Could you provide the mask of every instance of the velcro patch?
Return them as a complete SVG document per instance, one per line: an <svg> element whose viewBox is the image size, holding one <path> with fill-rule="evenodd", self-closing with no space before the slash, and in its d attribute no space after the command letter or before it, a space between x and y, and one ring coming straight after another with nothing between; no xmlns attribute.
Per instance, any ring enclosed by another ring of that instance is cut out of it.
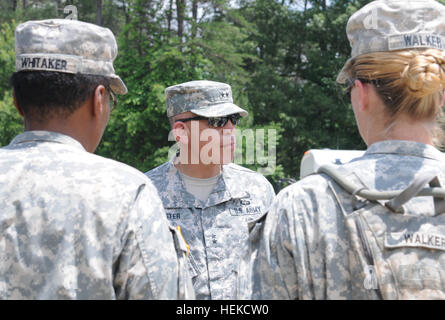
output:
<svg viewBox="0 0 445 320"><path fill-rule="evenodd" d="M430 249L441 250L445 251L445 236L441 235L427 233L415 232L412 233L408 232L401 232L399 233L387 233L385 237L385 248L415 247L421 247Z"/></svg>
<svg viewBox="0 0 445 320"><path fill-rule="evenodd" d="M20 55L16 57L16 71L27 70L34 70L53 71L69 73L76 73L81 70L79 70L79 66L81 63L81 58L74 56L61 55L29 54L24 55Z"/></svg>
<svg viewBox="0 0 445 320"><path fill-rule="evenodd" d="M397 50L409 48L430 48L445 49L445 37L433 34L421 33L414 33L412 34L407 34L391 36L388 39L388 46L389 50Z"/></svg>

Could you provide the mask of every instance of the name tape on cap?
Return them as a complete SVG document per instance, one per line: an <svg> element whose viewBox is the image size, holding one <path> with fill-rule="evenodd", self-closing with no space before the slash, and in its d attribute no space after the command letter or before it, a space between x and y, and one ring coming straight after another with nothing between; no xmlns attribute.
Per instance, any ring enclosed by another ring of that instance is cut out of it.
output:
<svg viewBox="0 0 445 320"><path fill-rule="evenodd" d="M16 57L16 71L28 70L32 70L53 71L71 73L77 73L82 60L78 57L70 56L55 55L33 54L28 54L24 55L20 55Z"/></svg>
<svg viewBox="0 0 445 320"><path fill-rule="evenodd" d="M409 34L390 36L388 40L388 46L389 50L397 50L411 48L428 48L445 49L445 37L433 34L419 33L415 33L413 34Z"/></svg>

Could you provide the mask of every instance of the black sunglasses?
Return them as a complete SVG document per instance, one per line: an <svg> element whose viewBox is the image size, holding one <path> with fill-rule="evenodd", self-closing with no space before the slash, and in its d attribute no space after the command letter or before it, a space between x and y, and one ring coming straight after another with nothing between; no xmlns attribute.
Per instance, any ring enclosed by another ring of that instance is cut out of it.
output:
<svg viewBox="0 0 445 320"><path fill-rule="evenodd" d="M199 116L190 118L180 119L179 119L174 122L185 122L195 120L208 120L208 123L209 127L213 127L218 128L224 127L228 122L230 120L233 125L236 126L240 121L241 115L239 114L233 114L223 117L208 117L210 118Z"/></svg>

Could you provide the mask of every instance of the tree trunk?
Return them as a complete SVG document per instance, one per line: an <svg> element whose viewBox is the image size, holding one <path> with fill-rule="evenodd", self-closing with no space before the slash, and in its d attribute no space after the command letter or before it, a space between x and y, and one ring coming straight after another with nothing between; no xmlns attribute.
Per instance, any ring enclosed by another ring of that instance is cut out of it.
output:
<svg viewBox="0 0 445 320"><path fill-rule="evenodd" d="M63 0L57 0L56 5L56 16L59 16L60 12L64 11L63 10L62 8L62 4L61 1Z"/></svg>
<svg viewBox="0 0 445 320"><path fill-rule="evenodd" d="M321 3L323 12L325 16L326 20L325 18L324 24L327 28L327 26L329 23L329 19L328 15L327 8L326 0L323 0ZM322 52L322 53L327 51L327 42L326 44L325 38L321 38L320 41L320 48Z"/></svg>
<svg viewBox="0 0 445 320"><path fill-rule="evenodd" d="M184 23L185 5L186 5L185 1L187 0L176 0L177 14L178 30L178 34L177 32L180 42L180 51L182 52L183 39Z"/></svg>
<svg viewBox="0 0 445 320"><path fill-rule="evenodd" d="M12 10L15 11L16 11L17 7L17 0L13 0L12 3Z"/></svg>
<svg viewBox="0 0 445 320"><path fill-rule="evenodd" d="M192 5L192 32L192 38L193 40L196 36L197 32L197 26L198 20L197 22L198 8L198 0L193 0Z"/></svg>
<svg viewBox="0 0 445 320"><path fill-rule="evenodd" d="M96 20L96 24L100 26L102 26L102 0L96 0L97 7Z"/></svg>
<svg viewBox="0 0 445 320"><path fill-rule="evenodd" d="M127 25L130 21L130 18L128 10L128 3L126 1L122 1L122 5L121 10L122 8L125 18L125 22Z"/></svg>
<svg viewBox="0 0 445 320"><path fill-rule="evenodd" d="M27 7L27 0L23 0L22 2L23 6L23 9L26 9Z"/></svg>
<svg viewBox="0 0 445 320"><path fill-rule="evenodd" d="M169 0L169 9L167 13L167 29L169 36L171 31L171 26L173 10L173 0Z"/></svg>

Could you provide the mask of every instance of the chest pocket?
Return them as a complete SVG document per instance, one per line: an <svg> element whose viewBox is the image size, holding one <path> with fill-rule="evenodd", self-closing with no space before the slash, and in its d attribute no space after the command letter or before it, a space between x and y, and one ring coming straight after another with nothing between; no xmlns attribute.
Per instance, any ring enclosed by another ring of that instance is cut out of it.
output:
<svg viewBox="0 0 445 320"><path fill-rule="evenodd" d="M392 199L385 203L376 199L369 201L362 207L345 216L347 230L349 231L350 241L356 261L362 266L363 287L368 290L376 290L382 299L445 299L445 201L445 188L422 188L428 183L432 186L438 185L438 180L435 176L426 174L417 179L406 189L402 192L396 192L396 196L386 195L379 198ZM429 215L420 215L413 211L405 209L404 204L419 194L424 195L434 195L434 211Z"/></svg>

